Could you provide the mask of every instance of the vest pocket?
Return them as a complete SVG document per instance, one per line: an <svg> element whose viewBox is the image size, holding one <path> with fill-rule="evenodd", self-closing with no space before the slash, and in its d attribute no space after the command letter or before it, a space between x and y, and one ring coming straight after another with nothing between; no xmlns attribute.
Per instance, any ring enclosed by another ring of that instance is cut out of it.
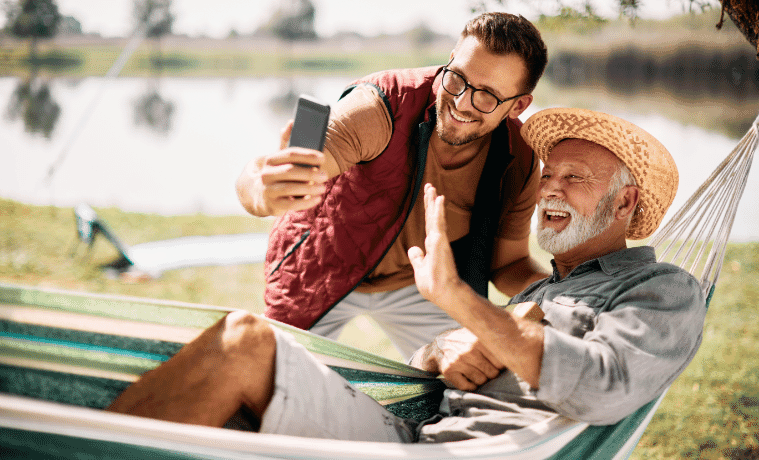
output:
<svg viewBox="0 0 759 460"><path fill-rule="evenodd" d="M272 276L280 267L285 261L289 257L294 253L301 244L303 244L310 234L310 230L307 230L295 244L286 252L282 258L272 270L268 276Z"/></svg>

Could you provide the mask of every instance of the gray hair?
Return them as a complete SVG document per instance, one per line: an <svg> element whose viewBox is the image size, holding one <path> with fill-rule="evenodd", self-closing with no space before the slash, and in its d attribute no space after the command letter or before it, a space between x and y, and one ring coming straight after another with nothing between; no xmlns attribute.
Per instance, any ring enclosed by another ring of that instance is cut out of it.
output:
<svg viewBox="0 0 759 460"><path fill-rule="evenodd" d="M637 182L628 167L620 161L617 169L610 180L609 188L604 198L613 201L622 189L627 186L637 186ZM628 216L627 226L635 215L635 211Z"/></svg>

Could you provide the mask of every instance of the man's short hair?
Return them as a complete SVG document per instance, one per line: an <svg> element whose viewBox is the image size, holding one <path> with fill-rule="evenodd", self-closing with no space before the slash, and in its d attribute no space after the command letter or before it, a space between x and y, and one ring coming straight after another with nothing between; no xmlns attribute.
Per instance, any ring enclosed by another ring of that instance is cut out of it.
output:
<svg viewBox="0 0 759 460"><path fill-rule="evenodd" d="M524 85L524 91L530 93L534 90L547 65L547 49L539 32L532 23L520 15L515 15L502 12L482 13L468 22L461 34L459 42L470 36L475 37L492 53L502 55L515 53L524 60L527 70L527 76Z"/></svg>

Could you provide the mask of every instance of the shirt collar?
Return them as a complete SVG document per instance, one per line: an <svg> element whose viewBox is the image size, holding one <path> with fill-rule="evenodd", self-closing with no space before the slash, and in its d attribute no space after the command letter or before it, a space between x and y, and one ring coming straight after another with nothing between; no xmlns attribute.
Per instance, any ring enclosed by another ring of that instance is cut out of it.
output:
<svg viewBox="0 0 759 460"><path fill-rule="evenodd" d="M606 274L612 276L621 271L631 267L653 263L657 262L654 248L649 246L636 246L638 247L627 248L607 254L598 258L587 261L574 268L566 278L580 274L593 269L597 266ZM551 263L553 270L552 282L560 279L557 267L554 260L552 258Z"/></svg>

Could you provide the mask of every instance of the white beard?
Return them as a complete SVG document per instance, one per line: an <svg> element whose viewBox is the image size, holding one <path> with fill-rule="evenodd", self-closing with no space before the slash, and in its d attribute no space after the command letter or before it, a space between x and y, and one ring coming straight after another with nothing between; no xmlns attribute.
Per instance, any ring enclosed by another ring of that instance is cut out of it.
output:
<svg viewBox="0 0 759 460"><path fill-rule="evenodd" d="M561 211L570 213L571 219L567 227L558 232L551 228L543 228L542 219L538 219L537 230L537 240L540 247L551 254L563 254L582 244L606 230L613 223L614 217L613 200L616 194L614 194L608 194L601 199L593 216L583 216L574 208L565 202L557 199L547 200L542 198L538 206L538 212L541 217L545 209Z"/></svg>

